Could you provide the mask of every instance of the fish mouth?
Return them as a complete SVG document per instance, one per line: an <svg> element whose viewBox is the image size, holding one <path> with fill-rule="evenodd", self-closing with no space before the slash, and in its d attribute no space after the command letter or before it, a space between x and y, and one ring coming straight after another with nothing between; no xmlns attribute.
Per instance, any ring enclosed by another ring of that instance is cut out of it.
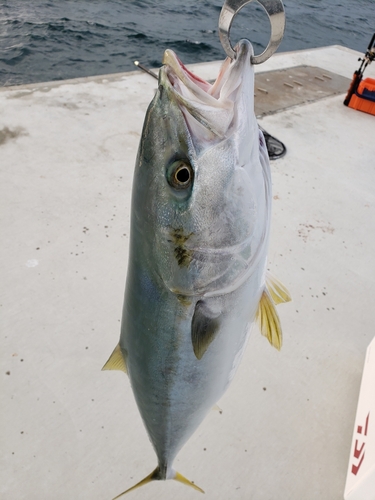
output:
<svg viewBox="0 0 375 500"><path fill-rule="evenodd" d="M210 133L220 139L226 137L233 121L235 104L237 96L237 91L241 86L244 65L251 64L251 58L253 51L251 43L247 40L241 40L236 47L237 57L233 60L227 57L222 66L216 81L212 84L194 74L186 67L172 50L168 49L164 52L163 62L164 66L160 69L160 83L167 87L183 110L188 127L193 133L193 139L195 129L193 119L201 125Z"/></svg>
<svg viewBox="0 0 375 500"><path fill-rule="evenodd" d="M235 87L241 82L236 82L242 73L243 65L247 63L251 63L250 59L254 52L251 44L248 40L243 39L236 45L235 49L237 53L236 59L226 58L214 83L212 84L191 72L171 49L166 50L163 57L163 64L167 71L168 78L172 86L177 90L177 83L182 82L191 92L195 97L211 106L217 107L221 107L230 96L234 85Z"/></svg>
<svg viewBox="0 0 375 500"><path fill-rule="evenodd" d="M208 93L213 86L205 80L191 72L182 62L175 53L175 52L170 49L167 49L164 54L163 59L163 65L168 66L170 71L168 71L168 77L172 85L174 84L174 79L179 78L185 85L189 85L189 81L193 83L197 86L196 92L197 91L199 95L199 88L204 92Z"/></svg>

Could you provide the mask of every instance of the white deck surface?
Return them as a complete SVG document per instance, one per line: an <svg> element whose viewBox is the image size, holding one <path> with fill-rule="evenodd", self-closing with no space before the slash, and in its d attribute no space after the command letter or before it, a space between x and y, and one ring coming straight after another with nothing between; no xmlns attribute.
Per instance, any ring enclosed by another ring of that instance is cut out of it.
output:
<svg viewBox="0 0 375 500"><path fill-rule="evenodd" d="M131 179L144 115L157 83L149 76L140 72L0 89L0 120L1 302L0 496L2 500L109 500L151 472L157 461L136 407L127 377L123 373L99 371L118 340L127 262ZM366 347L375 334L374 314L375 248L375 117L344 107L342 95L295 108L261 119L261 126L288 145L287 157L272 163L274 192L270 268L290 289L294 302L278 307L284 330L284 347L279 354L255 329L235 381L219 404L224 413L212 412L179 454L175 468L206 490L206 500L341 500L343 495L355 414ZM306 64L322 67L350 78L358 65L358 53L338 47L321 49L276 55L256 70L260 71ZM129 494L129 500L192 500L202 498L199 493L173 481L153 483ZM215 78L219 63L191 66L204 78ZM364 75L375 78L375 63Z"/></svg>

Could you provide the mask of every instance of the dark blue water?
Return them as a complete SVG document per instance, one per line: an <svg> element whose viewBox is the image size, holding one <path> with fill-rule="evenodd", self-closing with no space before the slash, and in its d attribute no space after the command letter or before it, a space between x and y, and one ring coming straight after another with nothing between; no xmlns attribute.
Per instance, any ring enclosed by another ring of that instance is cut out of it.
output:
<svg viewBox="0 0 375 500"><path fill-rule="evenodd" d="M133 60L138 60L147 66L159 67L165 48L173 48L185 63L200 62L225 58L217 32L218 17L224 0L57 0L53 1L35 0L0 0L0 85L8 85L64 79L134 70ZM375 0L284 0L287 22L286 34L278 51L287 51L336 44L342 45L364 52L375 30ZM261 52L268 43L269 33L268 19L262 8L254 2L244 8L236 18L231 33L233 43L243 37L251 40L257 53Z"/></svg>

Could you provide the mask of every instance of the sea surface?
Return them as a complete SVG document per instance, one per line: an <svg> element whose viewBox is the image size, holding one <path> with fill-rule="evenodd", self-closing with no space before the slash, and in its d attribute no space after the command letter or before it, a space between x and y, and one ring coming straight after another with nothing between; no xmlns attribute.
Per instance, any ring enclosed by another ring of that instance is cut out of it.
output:
<svg viewBox="0 0 375 500"><path fill-rule="evenodd" d="M217 27L223 0L0 0L0 86L65 79L135 70L134 59L149 67L160 67L164 50L171 47L184 63L189 63L223 59L225 55L220 44ZM288 51L337 44L352 48L364 53L375 30L375 0L284 0L287 22L285 37L278 51ZM231 33L232 44L242 38L250 39L257 53L262 52L268 42L270 31L267 15L259 4L253 2L242 9L235 19Z"/></svg>

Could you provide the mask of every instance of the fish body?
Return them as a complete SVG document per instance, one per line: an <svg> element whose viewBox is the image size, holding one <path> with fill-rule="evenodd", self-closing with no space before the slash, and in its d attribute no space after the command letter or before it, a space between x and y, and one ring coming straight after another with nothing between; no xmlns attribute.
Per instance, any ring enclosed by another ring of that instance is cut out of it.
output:
<svg viewBox="0 0 375 500"><path fill-rule="evenodd" d="M118 363L127 371L139 410L158 459L156 470L137 485L141 485L154 479L174 479L193 485L173 469L173 462L178 452L226 390L237 369L245 347L250 327L258 314L271 342L277 344L280 331L272 297L277 301L284 293L281 285L275 281L267 292L266 269L271 210L271 177L266 145L254 115L254 74L250 59L253 47L245 39L238 44L237 59L225 61L216 83L212 86L190 73L171 51L166 51L160 72L158 90L146 113L134 174L132 200L130 248L120 341L105 368L112 368Z"/></svg>

